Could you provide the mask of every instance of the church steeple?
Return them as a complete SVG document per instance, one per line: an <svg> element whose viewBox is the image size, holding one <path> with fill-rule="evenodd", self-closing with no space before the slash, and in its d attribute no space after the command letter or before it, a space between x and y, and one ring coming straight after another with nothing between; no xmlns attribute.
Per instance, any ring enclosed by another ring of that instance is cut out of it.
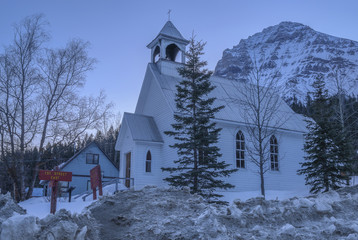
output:
<svg viewBox="0 0 358 240"><path fill-rule="evenodd" d="M167 21L166 23L154 40L146 46L151 50L151 62L156 63L159 59L163 60L163 59L175 62L177 57L178 53L181 53L181 63L185 63L185 55L184 57L185 48L189 41L184 38L171 21Z"/></svg>

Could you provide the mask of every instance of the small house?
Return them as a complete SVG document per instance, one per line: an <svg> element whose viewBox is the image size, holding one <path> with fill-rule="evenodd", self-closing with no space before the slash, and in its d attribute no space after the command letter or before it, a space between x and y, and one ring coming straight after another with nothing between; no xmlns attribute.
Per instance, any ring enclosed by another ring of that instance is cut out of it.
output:
<svg viewBox="0 0 358 240"><path fill-rule="evenodd" d="M101 169L102 181L103 183L108 182L115 178L117 178L119 174L118 169L114 163L112 162L95 142L92 142L83 148L67 161L59 165L59 170L68 172L72 172L72 182L61 182L61 186L62 192L66 191L70 186L75 187L71 195L74 195L90 190L90 170L96 166L96 165L100 165Z"/></svg>

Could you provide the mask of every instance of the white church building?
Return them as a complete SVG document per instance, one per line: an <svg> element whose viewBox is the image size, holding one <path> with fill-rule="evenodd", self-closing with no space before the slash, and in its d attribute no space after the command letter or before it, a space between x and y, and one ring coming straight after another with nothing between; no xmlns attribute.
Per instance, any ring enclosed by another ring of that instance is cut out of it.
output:
<svg viewBox="0 0 358 240"><path fill-rule="evenodd" d="M168 130L172 130L171 125L174 121L173 115L176 110L175 100L176 86L181 80L177 70L185 61L183 53L189 41L183 38L172 22L168 21L154 40L146 46L151 50L151 61L147 67L136 108L134 113L124 113L120 130L115 147L116 151L120 151L120 159L119 178L134 178L134 188L138 189L148 185L164 186L168 184L162 180L170 174L161 170L162 167L174 166L174 162L178 157L176 150L170 147L174 142L173 138L163 133ZM246 151L244 146L251 143L239 144L248 139L245 121L240 113L240 105L226 100L237 97L237 90L231 86L233 81L216 76L212 76L210 80L216 87L212 93L217 99L214 104L226 106L215 117L216 126L222 128L219 139L218 146L222 155L221 159L230 164L232 168L240 169L224 180L236 186L229 191L260 191L260 179L257 166L245 158L248 154L239 154ZM269 171L265 173L265 190L286 190L305 189L304 177L296 174L304 157L303 146L304 142L305 124L303 116L295 113L282 99L279 112L285 115L290 115L289 119L277 130L270 144L274 144L270 151L272 156L268 167ZM180 62L175 62L178 57Z"/></svg>

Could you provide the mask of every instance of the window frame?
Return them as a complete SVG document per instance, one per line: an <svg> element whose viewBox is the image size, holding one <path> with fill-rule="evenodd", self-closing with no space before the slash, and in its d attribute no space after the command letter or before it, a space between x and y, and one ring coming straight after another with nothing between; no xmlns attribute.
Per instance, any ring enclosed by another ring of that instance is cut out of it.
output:
<svg viewBox="0 0 358 240"><path fill-rule="evenodd" d="M86 153L86 164L91 164L98 165L99 163L99 154L90 153Z"/></svg>
<svg viewBox="0 0 358 240"><path fill-rule="evenodd" d="M273 171L278 171L280 170L279 165L279 153L278 149L279 147L277 137L276 139L275 135L272 135L270 138L270 170Z"/></svg>
<svg viewBox="0 0 358 240"><path fill-rule="evenodd" d="M245 156L246 148L245 137L242 131L240 130L236 133L235 138L235 164L236 168L245 169L246 169L246 165Z"/></svg>

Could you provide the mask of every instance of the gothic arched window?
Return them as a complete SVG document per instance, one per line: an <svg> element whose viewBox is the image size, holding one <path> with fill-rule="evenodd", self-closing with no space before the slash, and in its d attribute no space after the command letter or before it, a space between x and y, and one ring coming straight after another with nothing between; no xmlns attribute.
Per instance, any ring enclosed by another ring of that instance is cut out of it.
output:
<svg viewBox="0 0 358 240"><path fill-rule="evenodd" d="M239 168L245 168L245 141L243 133L240 130L236 135L236 167Z"/></svg>
<svg viewBox="0 0 358 240"><path fill-rule="evenodd" d="M270 139L270 154L271 170L275 171L279 171L278 156L278 144L277 139L273 134Z"/></svg>
<svg viewBox="0 0 358 240"><path fill-rule="evenodd" d="M152 161L151 152L148 150L146 157L146 167L145 171L147 172L151 172L151 163Z"/></svg>

